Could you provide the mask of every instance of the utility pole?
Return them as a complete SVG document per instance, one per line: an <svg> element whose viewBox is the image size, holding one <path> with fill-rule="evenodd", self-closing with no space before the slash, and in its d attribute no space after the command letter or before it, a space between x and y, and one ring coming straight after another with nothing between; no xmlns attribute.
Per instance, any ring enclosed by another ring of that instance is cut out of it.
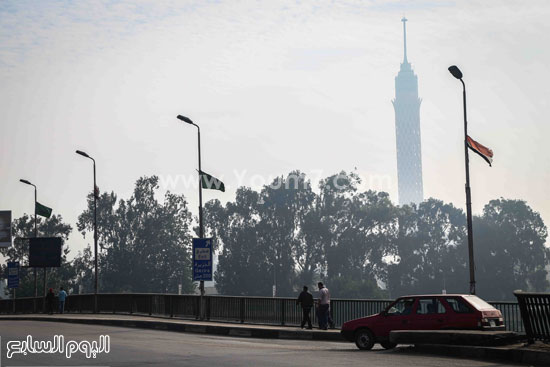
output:
<svg viewBox="0 0 550 367"><path fill-rule="evenodd" d="M472 220L471 197L470 179L469 170L469 156L467 138L468 135L467 130L467 120L466 97L466 93L465 84L462 78L463 74L458 67L453 65L448 68L449 72L457 79L461 81L463 88L463 105L464 127L464 139L465 161L465 166L466 182L465 186L466 200L467 222L468 245L469 257L470 288L470 294L475 295L476 293L475 268L474 253Z"/></svg>

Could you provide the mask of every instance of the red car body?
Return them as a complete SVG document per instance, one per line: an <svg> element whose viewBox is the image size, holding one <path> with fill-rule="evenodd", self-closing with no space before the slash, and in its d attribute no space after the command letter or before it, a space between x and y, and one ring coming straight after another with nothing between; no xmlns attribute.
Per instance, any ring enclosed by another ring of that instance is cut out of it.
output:
<svg viewBox="0 0 550 367"><path fill-rule="evenodd" d="M389 333L393 330L424 330L463 329L504 330L504 324L501 312L489 304L474 295L446 294L437 295L416 295L400 297L391 304L381 313L345 322L342 327L341 334L346 340L355 341L359 349L370 349L374 343L378 342L385 348L395 347L389 341Z"/></svg>

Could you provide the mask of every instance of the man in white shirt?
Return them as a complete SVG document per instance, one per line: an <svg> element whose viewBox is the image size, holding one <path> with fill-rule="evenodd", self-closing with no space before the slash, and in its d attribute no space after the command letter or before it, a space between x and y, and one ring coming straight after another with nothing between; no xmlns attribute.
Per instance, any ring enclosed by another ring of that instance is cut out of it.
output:
<svg viewBox="0 0 550 367"><path fill-rule="evenodd" d="M328 320L330 304L330 293L328 289L324 285L322 282L318 282L319 293L319 297L318 304L319 302L318 310L319 328L323 330L327 330L328 326Z"/></svg>

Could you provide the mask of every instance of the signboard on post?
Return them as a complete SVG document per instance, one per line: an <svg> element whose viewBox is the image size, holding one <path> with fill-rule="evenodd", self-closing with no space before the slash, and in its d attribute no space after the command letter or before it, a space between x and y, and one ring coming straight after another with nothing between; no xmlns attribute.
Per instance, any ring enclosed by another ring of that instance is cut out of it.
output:
<svg viewBox="0 0 550 367"><path fill-rule="evenodd" d="M7 263L8 273L8 288L18 288L19 286L19 262L9 262Z"/></svg>
<svg viewBox="0 0 550 367"><path fill-rule="evenodd" d="M213 263L212 258L212 248L213 238L193 238L193 281L212 281L212 267Z"/></svg>
<svg viewBox="0 0 550 367"><path fill-rule="evenodd" d="M29 249L29 267L61 267L61 261L62 237L39 237L37 238L30 238Z"/></svg>
<svg viewBox="0 0 550 367"><path fill-rule="evenodd" d="M11 222L11 211L0 211L0 248L7 247L11 247L12 243Z"/></svg>

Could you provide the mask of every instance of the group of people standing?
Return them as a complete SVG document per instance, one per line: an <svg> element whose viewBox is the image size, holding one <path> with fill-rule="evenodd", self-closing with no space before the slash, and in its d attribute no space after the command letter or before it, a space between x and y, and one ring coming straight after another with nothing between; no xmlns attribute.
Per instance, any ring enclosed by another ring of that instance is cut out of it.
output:
<svg viewBox="0 0 550 367"><path fill-rule="evenodd" d="M60 314L64 313L65 299L66 301L67 294L63 287L60 287L60 289L58 293L58 310ZM49 314L53 314L54 308L55 295L52 288L50 288L46 296L47 305Z"/></svg>
<svg viewBox="0 0 550 367"><path fill-rule="evenodd" d="M330 312L330 293L327 287L321 282L318 283L319 295L316 306L316 311L320 330L328 330L329 324L333 329L334 325ZM303 312L301 327L303 329L307 322L307 329L312 329L312 324L310 314L311 314L311 310L314 306L315 302L312 294L308 292L308 287L304 286L302 291L298 297L296 303L297 305L301 305Z"/></svg>

